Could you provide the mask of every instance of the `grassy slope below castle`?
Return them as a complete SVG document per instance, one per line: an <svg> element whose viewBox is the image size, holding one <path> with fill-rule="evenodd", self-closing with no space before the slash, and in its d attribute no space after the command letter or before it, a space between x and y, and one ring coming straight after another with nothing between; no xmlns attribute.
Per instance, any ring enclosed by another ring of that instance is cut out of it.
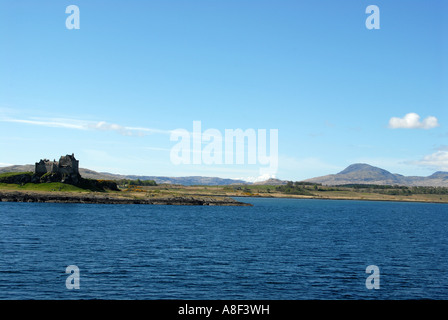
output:
<svg viewBox="0 0 448 320"><path fill-rule="evenodd" d="M58 182L54 182L52 183L37 184L33 183L27 183L23 185L17 184L0 183L0 190L13 190L22 191L20 190L27 191L42 191L51 192L55 191L70 192L85 192L89 190L84 189L71 185Z"/></svg>
<svg viewBox="0 0 448 320"><path fill-rule="evenodd" d="M102 192L112 190L118 191L114 182L80 178L80 182L75 185L67 183L46 181L48 180L45 179L50 178L51 174L46 174L40 177L35 175L33 172L9 172L0 174L0 190L37 191L43 191L50 192L54 191L73 192L93 191Z"/></svg>

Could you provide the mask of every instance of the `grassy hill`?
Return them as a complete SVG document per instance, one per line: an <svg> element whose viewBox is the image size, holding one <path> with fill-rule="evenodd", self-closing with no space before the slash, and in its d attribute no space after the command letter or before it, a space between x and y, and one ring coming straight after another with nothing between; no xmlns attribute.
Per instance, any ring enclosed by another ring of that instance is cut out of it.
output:
<svg viewBox="0 0 448 320"><path fill-rule="evenodd" d="M45 183L39 184L31 183L27 183L23 185L16 184L0 183L0 190L4 190L35 191L43 191L50 192L55 191L72 192L76 192L89 191L84 189L68 184L57 182L52 183Z"/></svg>
<svg viewBox="0 0 448 320"><path fill-rule="evenodd" d="M153 180L158 184L168 184L191 185L222 185L243 184L248 183L242 180L220 178L218 177L191 176L183 177L146 176L136 175L127 175L115 174L104 172L97 172L89 169L81 168L80 167L79 172L82 177L87 179L104 180L143 180L141 181ZM34 165L12 165L14 166L2 167L0 169L0 173L13 172L25 172L34 171Z"/></svg>
<svg viewBox="0 0 448 320"><path fill-rule="evenodd" d="M333 174L304 180L306 182L317 183L330 186L357 184L386 185L415 186L438 187L448 187L448 173L439 171L428 177L406 176L391 173L383 169L366 164L353 164L337 174Z"/></svg>
<svg viewBox="0 0 448 320"><path fill-rule="evenodd" d="M80 181L75 185L67 183L46 181L43 181L32 172L6 172L4 173L0 173L0 190L17 190L40 191L72 191L76 192L85 191L100 191L113 190L118 191L117 186L115 182L100 180L80 178Z"/></svg>

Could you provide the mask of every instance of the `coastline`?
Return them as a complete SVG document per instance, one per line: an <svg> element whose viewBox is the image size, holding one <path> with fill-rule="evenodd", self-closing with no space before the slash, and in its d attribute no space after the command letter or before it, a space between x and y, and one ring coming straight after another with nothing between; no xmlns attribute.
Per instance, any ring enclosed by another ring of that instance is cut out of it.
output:
<svg viewBox="0 0 448 320"><path fill-rule="evenodd" d="M448 202L442 201L423 200L407 199L391 199L383 198L385 199L369 198L343 197L330 197L308 196L295 196L291 195L279 196L264 196L254 195L250 196L244 195L233 196L239 198L255 198L278 199L292 199L315 200L333 200L364 201L387 202L392 202L415 203L423 203L444 204L448 204Z"/></svg>
<svg viewBox="0 0 448 320"><path fill-rule="evenodd" d="M57 192L44 192L0 191L0 202L24 202L47 203L72 203L95 204L134 204L157 205L178 205L201 206L252 206L251 204L240 202L229 197L197 196L171 196L152 198L135 198L113 195L115 194L104 194Z"/></svg>
<svg viewBox="0 0 448 320"><path fill-rule="evenodd" d="M215 194L197 193L167 194L159 196L144 197L126 194L114 193L85 192L56 192L34 191L6 190L0 190L0 202L24 202L47 203L72 203L95 204L133 204L156 205L177 205L200 206L253 206L252 204L236 200L233 198L241 198L291 199L330 200L371 201L418 203L427 203L448 204L448 202L439 200L407 198L403 197L389 197L362 196L358 197L350 196L336 196L300 195L272 194L268 195L254 194L249 195L243 194Z"/></svg>

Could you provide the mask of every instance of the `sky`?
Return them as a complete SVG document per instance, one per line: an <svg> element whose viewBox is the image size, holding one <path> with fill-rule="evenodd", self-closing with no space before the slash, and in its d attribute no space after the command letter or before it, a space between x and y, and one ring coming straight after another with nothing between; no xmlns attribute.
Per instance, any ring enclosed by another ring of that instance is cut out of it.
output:
<svg viewBox="0 0 448 320"><path fill-rule="evenodd" d="M158 176L204 176L245 179L255 181L271 177L295 181L339 172L352 163L367 163L398 174L427 176L436 171L448 171L448 2L439 0L346 0L342 1L236 0L108 0L33 1L1 0L0 5L0 166L32 164L43 158L57 159L62 155L74 153L81 167L103 172ZM242 163L193 161L194 152L201 153L212 140L206 141L203 135L193 134L194 124L200 123L202 133L211 132L224 137L227 130L254 131L258 142L264 129L268 133L265 147L278 161L278 166L266 171L266 162L249 163L249 139L245 143L246 157ZM191 150L191 162L178 163L173 160L173 151L181 142L173 138L173 132L191 133L191 146L202 139L199 149ZM67 22L74 24L73 11L65 12L70 4L79 7L79 29L67 29ZM370 20L373 11L365 13L368 5L377 5L380 19ZM366 28L366 21L379 24L379 29ZM278 133L277 143L269 138L274 131Z"/></svg>

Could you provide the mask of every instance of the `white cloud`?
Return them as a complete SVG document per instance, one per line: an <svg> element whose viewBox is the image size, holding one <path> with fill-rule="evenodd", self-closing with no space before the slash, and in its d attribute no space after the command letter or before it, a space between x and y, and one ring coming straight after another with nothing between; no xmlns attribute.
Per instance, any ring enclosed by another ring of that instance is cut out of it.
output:
<svg viewBox="0 0 448 320"><path fill-rule="evenodd" d="M14 164L4 163L0 163L0 167L4 167L11 166Z"/></svg>
<svg viewBox="0 0 448 320"><path fill-rule="evenodd" d="M235 179L253 183L256 182L262 182L271 179L271 178L274 179L276 178L276 176L272 174L264 174L256 177L252 176L254 177L235 178Z"/></svg>
<svg viewBox="0 0 448 320"><path fill-rule="evenodd" d="M82 130L86 130L85 126L79 123L76 123L72 121L68 121L59 119L43 120L33 120L15 119L11 119L7 118L5 119L1 119L0 121L6 122L17 123L28 124L42 126L58 128L64 128Z"/></svg>
<svg viewBox="0 0 448 320"><path fill-rule="evenodd" d="M429 155L427 155L421 160L416 162L416 164L433 168L437 170L448 171L448 150L445 149L447 148L440 148L439 150Z"/></svg>
<svg viewBox="0 0 448 320"><path fill-rule="evenodd" d="M120 134L125 136L129 136L133 135L133 132L120 125L116 124L108 123L104 121L99 121L101 122L91 123L86 126L90 129L98 130L103 131L114 131Z"/></svg>
<svg viewBox="0 0 448 320"><path fill-rule="evenodd" d="M389 128L396 129L400 128L411 129L429 129L434 128L439 126L438 120L435 116L430 116L426 118L422 121L420 121L420 116L415 113L407 113L403 118L393 117L389 120Z"/></svg>
<svg viewBox="0 0 448 320"><path fill-rule="evenodd" d="M128 130L134 131L138 131L152 133L167 134L171 134L172 130L163 130L151 128L135 127L124 127Z"/></svg>
<svg viewBox="0 0 448 320"><path fill-rule="evenodd" d="M69 119L53 118L38 118L24 119L4 118L0 118L1 122L19 123L24 124L41 126L55 128L60 128L80 130L112 131L125 136L142 136L154 133L165 134L169 134L172 132L168 130L163 130L141 127L128 127L117 124L100 121L97 122L93 121Z"/></svg>

